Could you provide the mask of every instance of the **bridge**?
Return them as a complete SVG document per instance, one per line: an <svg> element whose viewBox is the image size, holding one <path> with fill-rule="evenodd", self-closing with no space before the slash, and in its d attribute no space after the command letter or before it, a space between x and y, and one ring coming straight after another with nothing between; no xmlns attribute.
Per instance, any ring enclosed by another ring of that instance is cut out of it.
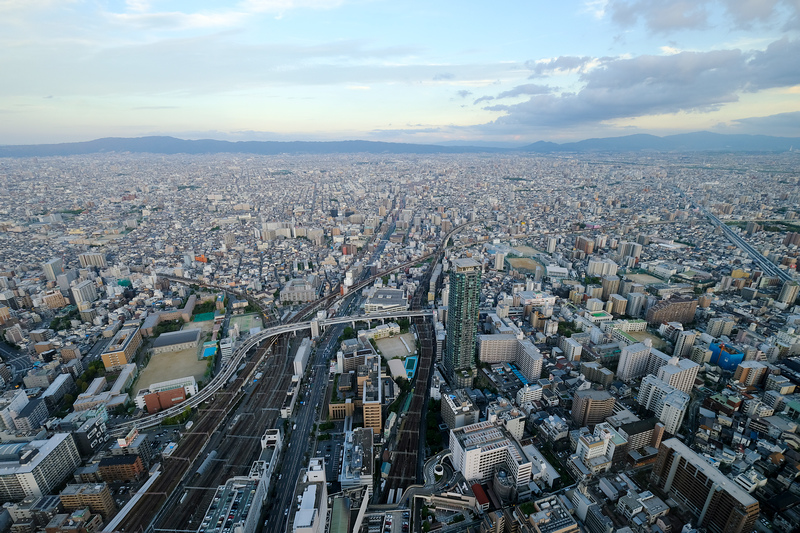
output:
<svg viewBox="0 0 800 533"><path fill-rule="evenodd" d="M238 370L250 350L269 338L288 333L297 333L298 331L311 330L316 333L315 338L328 326L350 323L354 326L356 322L366 322L376 320L384 321L390 319L432 316L432 311L417 311L408 310L343 317L335 317L274 326L247 338L235 351L231 359L215 377L202 389L197 394L174 406L156 413L117 425L111 432L113 436L123 436L135 427L141 430L159 425L166 418L180 414L188 407L192 408L198 406L216 394Z"/></svg>

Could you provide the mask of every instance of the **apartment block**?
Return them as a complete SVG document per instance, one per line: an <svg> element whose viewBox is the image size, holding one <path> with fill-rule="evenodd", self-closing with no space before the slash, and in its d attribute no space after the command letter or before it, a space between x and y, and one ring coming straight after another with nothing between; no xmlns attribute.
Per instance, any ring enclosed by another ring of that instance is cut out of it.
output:
<svg viewBox="0 0 800 533"><path fill-rule="evenodd" d="M711 533L748 533L753 530L759 515L760 508L757 500L722 473L714 466L677 439L671 438L661 443L657 459L650 478L651 483L666 493L696 518L698 526L705 528Z"/></svg>

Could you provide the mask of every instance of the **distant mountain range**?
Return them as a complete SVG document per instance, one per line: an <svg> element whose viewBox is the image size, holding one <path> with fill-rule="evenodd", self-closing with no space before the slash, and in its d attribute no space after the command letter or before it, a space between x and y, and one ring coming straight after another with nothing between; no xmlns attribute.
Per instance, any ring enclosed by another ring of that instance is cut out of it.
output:
<svg viewBox="0 0 800 533"><path fill-rule="evenodd" d="M729 135L706 132L698 132L661 137L641 134L618 137L589 139L577 142L560 144L542 141L518 148L505 148L482 142L478 145L464 146L452 144L414 144L352 140L323 142L295 141L291 142L261 141L184 140L166 136L154 136L134 138L104 138L84 142L32 145L12 145L0 146L0 157L33 157L62 156L120 152L170 154L244 153L266 155L289 154L320 154L353 153L392 154L481 153L627 152L636 151L677 152L711 151L718 152L784 152L800 146L800 138L793 138L756 135Z"/></svg>

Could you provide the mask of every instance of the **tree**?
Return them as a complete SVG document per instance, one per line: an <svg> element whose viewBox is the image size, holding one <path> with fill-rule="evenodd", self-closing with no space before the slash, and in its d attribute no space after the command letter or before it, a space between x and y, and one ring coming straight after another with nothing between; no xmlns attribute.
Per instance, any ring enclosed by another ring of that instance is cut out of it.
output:
<svg viewBox="0 0 800 533"><path fill-rule="evenodd" d="M75 402L75 397L71 394L68 393L64 395L63 400L65 405L71 405Z"/></svg>

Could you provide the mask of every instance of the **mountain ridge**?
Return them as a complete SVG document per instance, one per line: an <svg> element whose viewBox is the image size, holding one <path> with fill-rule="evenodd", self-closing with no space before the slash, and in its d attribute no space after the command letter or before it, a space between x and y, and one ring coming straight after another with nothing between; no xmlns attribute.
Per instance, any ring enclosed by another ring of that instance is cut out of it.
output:
<svg viewBox="0 0 800 533"><path fill-rule="evenodd" d="M448 144L421 144L355 140L329 141L229 141L209 139L187 140L169 136L121 137L109 137L70 143L24 145L0 145L0 157L37 157L83 155L103 153L207 154L216 153L245 153L261 155L300 154L370 153L378 154L497 153L620 152L654 151L659 152L784 152L800 146L800 138L739 134L722 134L703 131L660 137L648 134L636 134L618 137L596 138L561 144L542 140L516 148L503 148L476 141L480 146Z"/></svg>

